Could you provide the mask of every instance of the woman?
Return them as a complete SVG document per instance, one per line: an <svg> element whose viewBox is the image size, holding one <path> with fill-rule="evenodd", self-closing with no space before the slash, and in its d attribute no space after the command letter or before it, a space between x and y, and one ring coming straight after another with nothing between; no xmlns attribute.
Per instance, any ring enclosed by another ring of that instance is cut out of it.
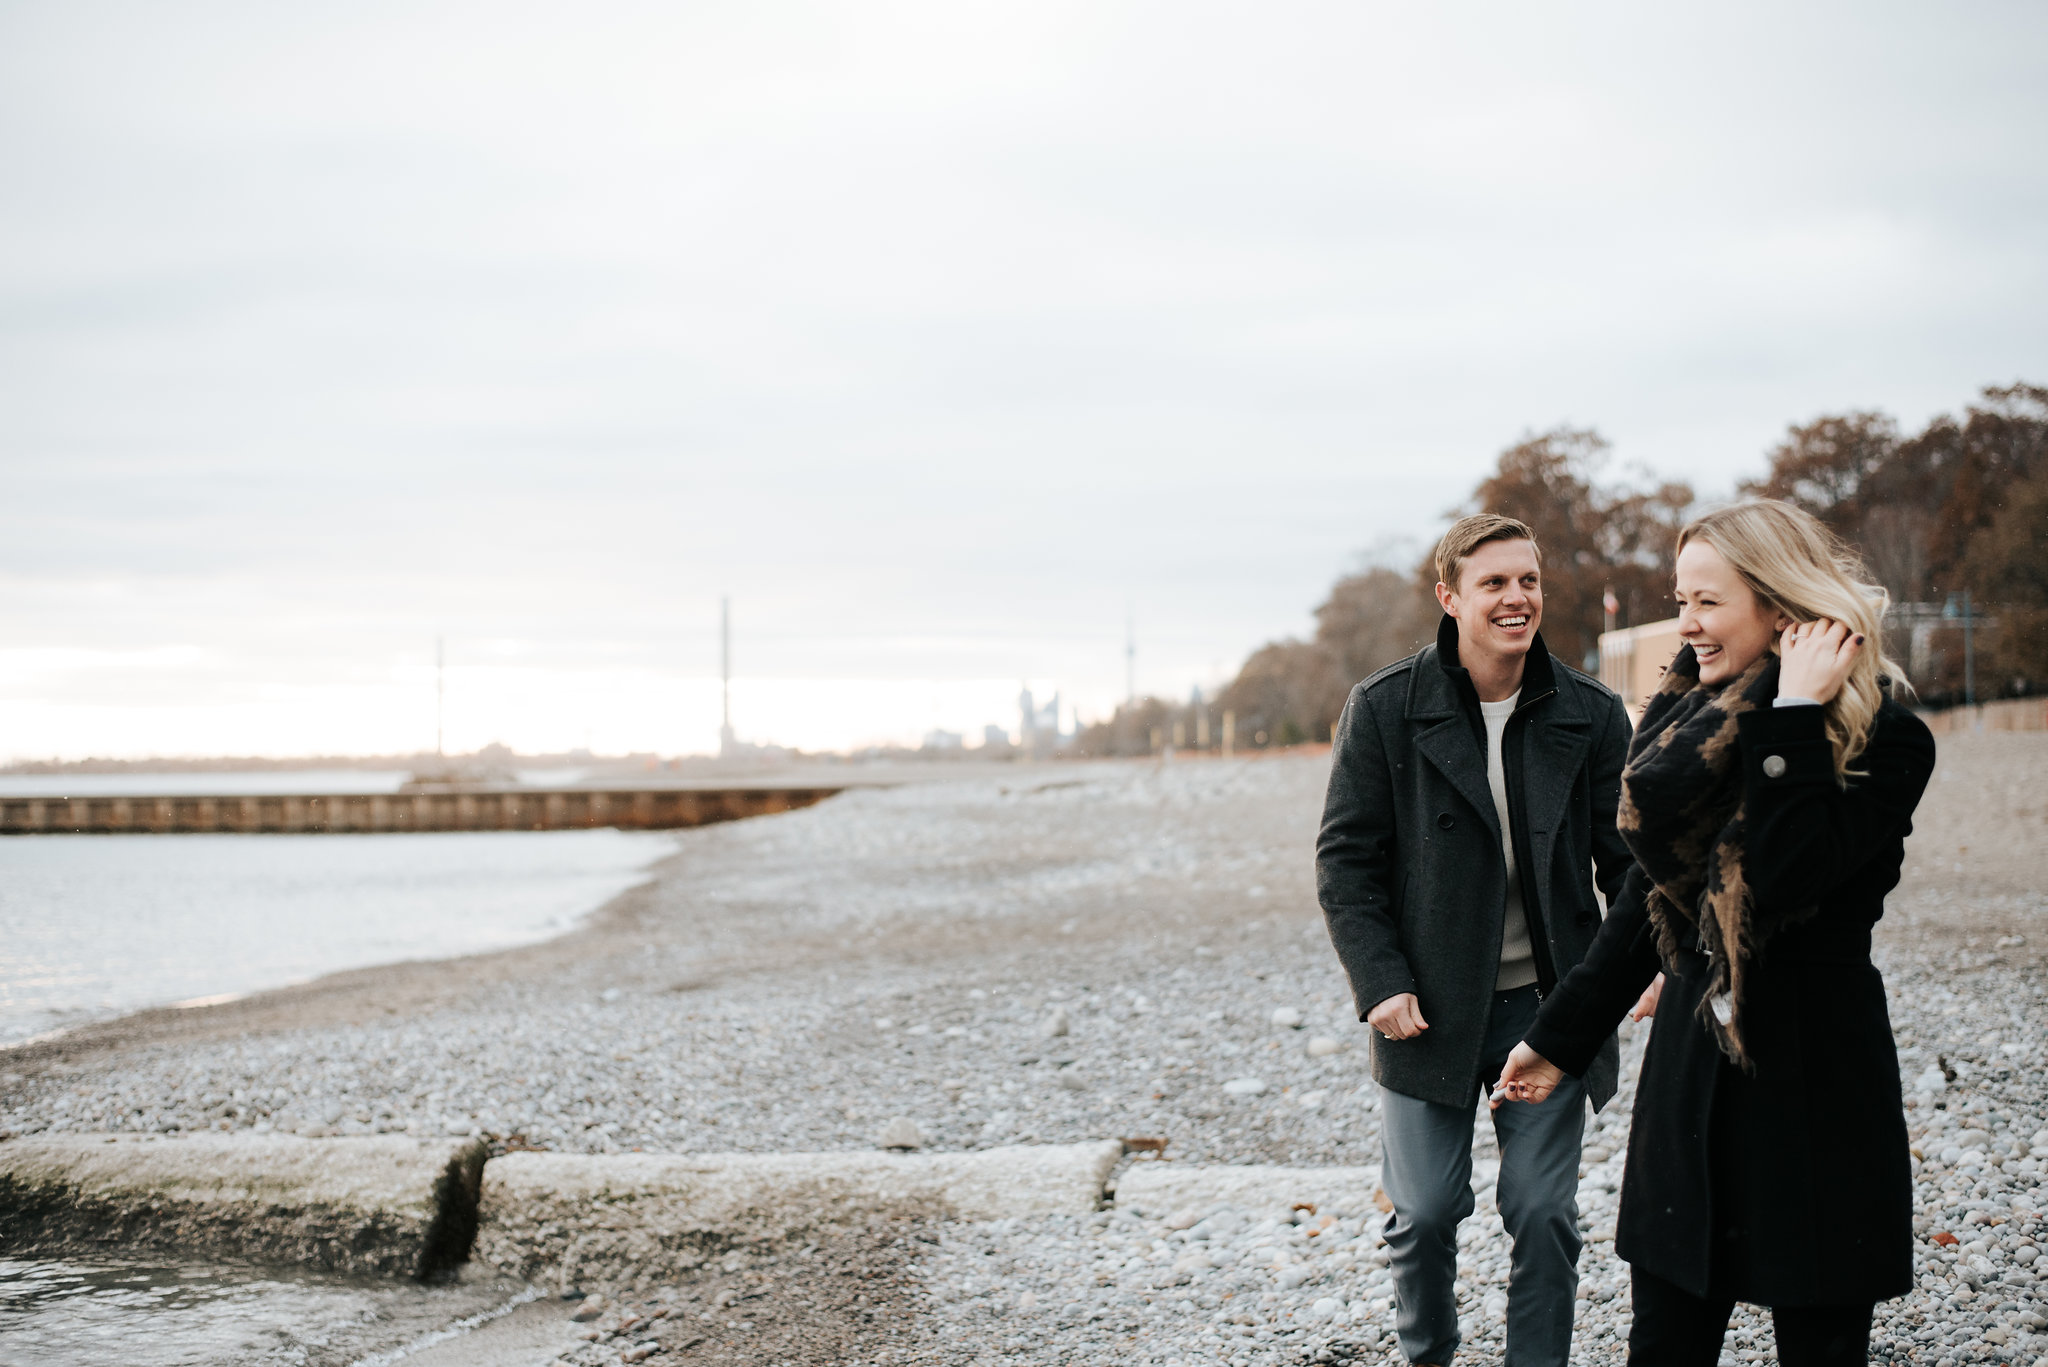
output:
<svg viewBox="0 0 2048 1367"><path fill-rule="evenodd" d="M1682 648L1644 711L1624 772L1619 825L1637 861L1584 961L1558 985L1504 1070L1496 1096L1540 1102L1565 1072L1580 1074L1639 993L1655 1015L1634 1109L1616 1242L1633 1275L1629 1364L1715 1364L1734 1301L1772 1307L1782 1364L1864 1363L1874 1303L1912 1287L1909 1165L1899 1077L1882 980L1869 961L1871 930L1900 874L1905 834L1935 761L1931 733L1887 692L1903 675L1878 646L1883 593L1857 584L1852 559L1815 519L1783 503L1756 500L1705 515L1681 532L1676 577Z"/></svg>

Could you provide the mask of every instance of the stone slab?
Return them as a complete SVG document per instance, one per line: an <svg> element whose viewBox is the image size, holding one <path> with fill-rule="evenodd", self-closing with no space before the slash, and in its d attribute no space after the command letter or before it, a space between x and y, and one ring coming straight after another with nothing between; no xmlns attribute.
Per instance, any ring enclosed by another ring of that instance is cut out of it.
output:
<svg viewBox="0 0 2048 1367"><path fill-rule="evenodd" d="M432 1277L465 1260L475 1235L476 1208L486 1151L480 1140L422 1140L393 1136L318 1139L224 1134L171 1138L92 1135L28 1136L0 1142L0 1249L59 1253L117 1246L213 1252L339 1271Z"/></svg>
<svg viewBox="0 0 2048 1367"><path fill-rule="evenodd" d="M637 1281L684 1273L724 1254L765 1252L818 1231L901 1217L976 1221L1095 1211L1122 1147L1114 1140L1071 1145L1017 1146L967 1153L864 1152L688 1155L512 1153L492 1161L485 1173L476 1258L507 1273L568 1285L630 1273Z"/></svg>

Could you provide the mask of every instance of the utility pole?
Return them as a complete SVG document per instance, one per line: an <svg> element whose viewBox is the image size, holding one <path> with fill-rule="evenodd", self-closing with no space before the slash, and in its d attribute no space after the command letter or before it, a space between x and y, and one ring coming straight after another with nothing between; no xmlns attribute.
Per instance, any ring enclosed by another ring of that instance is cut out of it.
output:
<svg viewBox="0 0 2048 1367"><path fill-rule="evenodd" d="M445 669L445 637L437 635L436 643L436 758L444 758Z"/></svg>
<svg viewBox="0 0 2048 1367"><path fill-rule="evenodd" d="M1135 634L1134 613L1127 608L1127 637L1126 652L1127 674L1127 705L1135 702Z"/></svg>
<svg viewBox="0 0 2048 1367"><path fill-rule="evenodd" d="M1965 705L1974 707L1976 703L1974 683L1974 615L1970 590L1966 588L1960 592L1960 612L1958 612L1958 595L1953 593L1949 595L1942 614L1945 619L1953 620L1960 616L1963 629L1965 649Z"/></svg>
<svg viewBox="0 0 2048 1367"><path fill-rule="evenodd" d="M730 719L730 680L731 674L730 603L729 596L721 596L721 650L722 718L720 732L720 754L728 757L734 749L734 736Z"/></svg>
<svg viewBox="0 0 2048 1367"><path fill-rule="evenodd" d="M1970 591L1966 586L1962 595L1962 604L1965 646L1965 684L1966 704L1973 707L1976 703L1974 684L1974 651L1972 602Z"/></svg>

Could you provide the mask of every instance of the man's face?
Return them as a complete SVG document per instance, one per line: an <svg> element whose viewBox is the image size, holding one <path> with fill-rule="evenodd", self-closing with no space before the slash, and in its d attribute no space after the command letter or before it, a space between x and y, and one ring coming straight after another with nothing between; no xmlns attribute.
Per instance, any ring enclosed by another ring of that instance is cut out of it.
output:
<svg viewBox="0 0 2048 1367"><path fill-rule="evenodd" d="M1437 597L1444 611L1457 621L1461 658L1476 652L1496 657L1526 655L1540 626L1543 605L1536 545L1525 539L1487 542L1476 549L1459 568L1457 586L1436 585Z"/></svg>

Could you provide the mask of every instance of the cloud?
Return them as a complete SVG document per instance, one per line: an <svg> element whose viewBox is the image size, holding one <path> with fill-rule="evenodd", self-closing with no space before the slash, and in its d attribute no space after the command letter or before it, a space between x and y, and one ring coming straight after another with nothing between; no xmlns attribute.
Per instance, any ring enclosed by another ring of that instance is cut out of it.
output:
<svg viewBox="0 0 2048 1367"><path fill-rule="evenodd" d="M1142 686L1177 693L1291 629L1359 548L1389 534L1424 540L1504 444L1558 420L1600 425L1624 457L1726 488L1791 420L1874 404L1915 422L1993 382L2045 374L2042 13L2025 5L1942 12L1840 6L1418 10L1388 6L931 5L361 6L315 12L249 4L11 9L0 26L0 476L0 635L39 650L186 646L223 663L223 681L294 689L416 662L435 634L529 642L566 672L631 646L675 683L709 677L717 597L737 596L752 667L794 680L1047 679L1105 705L1120 693L1124 614L1140 617ZM131 725L114 671L105 705L8 722L0 754L100 747L97 727L172 751L233 734L235 707ZM651 702L621 734L670 734ZM816 699L761 726L795 735Z"/></svg>

